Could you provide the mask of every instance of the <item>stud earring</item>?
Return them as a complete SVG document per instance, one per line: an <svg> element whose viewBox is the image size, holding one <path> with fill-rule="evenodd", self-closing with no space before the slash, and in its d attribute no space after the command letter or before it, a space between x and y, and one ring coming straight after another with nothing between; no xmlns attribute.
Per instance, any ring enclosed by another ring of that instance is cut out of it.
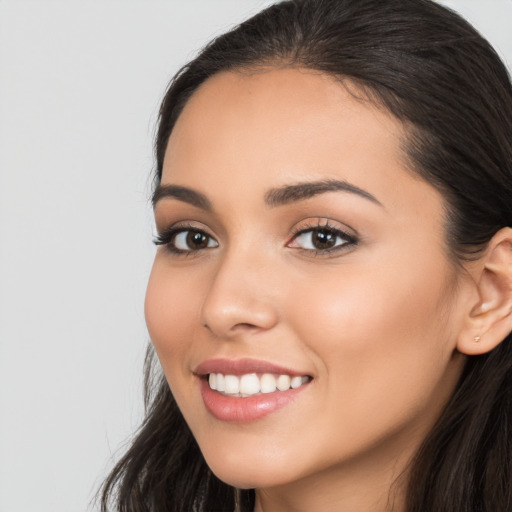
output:
<svg viewBox="0 0 512 512"><path fill-rule="evenodd" d="M478 335L474 337L474 341L475 343L479 343L481 340L481 336Z"/></svg>

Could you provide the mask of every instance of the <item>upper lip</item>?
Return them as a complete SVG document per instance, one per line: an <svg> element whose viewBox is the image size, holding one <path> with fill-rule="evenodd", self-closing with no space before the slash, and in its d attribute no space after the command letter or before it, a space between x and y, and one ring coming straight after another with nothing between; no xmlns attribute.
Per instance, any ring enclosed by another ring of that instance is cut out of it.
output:
<svg viewBox="0 0 512 512"><path fill-rule="evenodd" d="M195 375L203 376L212 373L220 373L226 375L242 375L252 373L258 373L262 374L267 373L282 375L299 376L309 375L307 373L295 370L262 360L250 359L228 359L216 358L207 360L199 364L194 370Z"/></svg>

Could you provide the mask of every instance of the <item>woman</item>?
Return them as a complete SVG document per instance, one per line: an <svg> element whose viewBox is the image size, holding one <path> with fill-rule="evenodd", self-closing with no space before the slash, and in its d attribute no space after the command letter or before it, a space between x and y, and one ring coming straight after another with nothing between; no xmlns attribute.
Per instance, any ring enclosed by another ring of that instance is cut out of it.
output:
<svg viewBox="0 0 512 512"><path fill-rule="evenodd" d="M512 510L511 473L512 293L512 133L512 89L506 70L489 44L458 16L429 0L289 0L270 7L210 44L172 82L162 104L156 144L157 169L153 199L158 247L145 301L148 330L164 374L161 378L152 348L148 353L146 377L147 417L131 447L104 485L101 504L123 511L295 511L494 512Z"/></svg>

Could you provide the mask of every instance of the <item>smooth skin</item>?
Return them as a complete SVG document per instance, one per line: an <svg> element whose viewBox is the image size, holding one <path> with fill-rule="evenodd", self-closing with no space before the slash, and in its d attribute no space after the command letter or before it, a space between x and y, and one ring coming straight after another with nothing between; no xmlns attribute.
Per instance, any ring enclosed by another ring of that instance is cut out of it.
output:
<svg viewBox="0 0 512 512"><path fill-rule="evenodd" d="M444 198L407 167L403 146L407 134L396 119L358 94L354 86L308 70L267 68L241 72L223 72L207 80L187 103L171 135L165 155L162 184L182 186L203 194L211 205L193 205L185 198L163 197L154 206L158 233L174 226L183 230L158 248L147 291L146 318L149 332L172 392L210 467L221 480L242 488L256 488L256 512L352 512L403 511L403 485L407 477L407 463L429 431L454 390L467 355L491 350L511 330L511 230L500 230L479 260L461 267L452 262L445 244ZM205 409L193 369L209 358L257 358L300 371L314 379L293 403L259 420L241 424L217 420ZM295 184L334 181L350 184L351 190L324 191L310 197L269 204L269 191ZM319 244L327 238L332 248Z"/></svg>

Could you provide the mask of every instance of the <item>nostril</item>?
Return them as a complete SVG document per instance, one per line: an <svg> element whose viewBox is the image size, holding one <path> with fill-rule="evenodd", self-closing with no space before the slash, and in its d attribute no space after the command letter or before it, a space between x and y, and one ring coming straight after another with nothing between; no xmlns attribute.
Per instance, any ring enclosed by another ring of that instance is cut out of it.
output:
<svg viewBox="0 0 512 512"><path fill-rule="evenodd" d="M234 324L233 328L241 327L242 328L256 328L258 327L254 325L249 323L239 323L235 325Z"/></svg>
<svg viewBox="0 0 512 512"><path fill-rule="evenodd" d="M201 324L216 337L229 337L238 334L270 329L277 323L277 312L274 305L258 298L257 293L253 294L246 293L244 297L240 296L241 292L236 293L232 292L228 293L219 286L213 287L201 308Z"/></svg>
<svg viewBox="0 0 512 512"><path fill-rule="evenodd" d="M242 322L234 325L229 329L233 334L237 332L237 331L250 330L256 330L260 328L258 326L248 322ZM216 331L210 327L207 323L203 323L203 327L209 331L210 333L215 335Z"/></svg>

